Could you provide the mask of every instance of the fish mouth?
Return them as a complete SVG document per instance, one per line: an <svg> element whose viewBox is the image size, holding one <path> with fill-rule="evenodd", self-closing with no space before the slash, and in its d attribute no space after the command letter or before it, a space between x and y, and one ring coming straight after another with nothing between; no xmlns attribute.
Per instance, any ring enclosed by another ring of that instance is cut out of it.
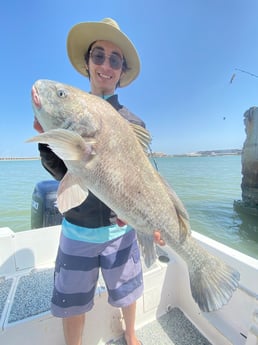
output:
<svg viewBox="0 0 258 345"><path fill-rule="evenodd" d="M41 133L45 132L44 131L41 125L36 117L34 117L33 127L37 132Z"/></svg>
<svg viewBox="0 0 258 345"><path fill-rule="evenodd" d="M39 109L41 108L41 104L39 95L37 90L35 86L33 86L32 89L31 93L32 97L32 101L36 108Z"/></svg>
<svg viewBox="0 0 258 345"><path fill-rule="evenodd" d="M31 93L33 105L34 105L36 109L40 110L42 106L41 104L39 95L37 90L35 86L33 86L32 89ZM35 115L34 119L33 128L40 133L44 132L44 131L41 125Z"/></svg>

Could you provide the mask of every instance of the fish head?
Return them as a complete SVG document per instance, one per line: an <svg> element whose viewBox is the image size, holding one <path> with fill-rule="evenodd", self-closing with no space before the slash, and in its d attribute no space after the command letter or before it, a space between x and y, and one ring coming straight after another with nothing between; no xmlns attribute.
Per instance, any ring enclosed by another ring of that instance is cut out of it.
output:
<svg viewBox="0 0 258 345"><path fill-rule="evenodd" d="M100 129L101 123L101 119L98 111L94 111L94 101L96 100L95 96L89 94L79 89L62 83L49 80L38 80L33 84L31 93L32 103L35 119L34 124L34 128L41 132L45 132L51 130L61 128L75 131L81 135L86 137L93 136Z"/></svg>

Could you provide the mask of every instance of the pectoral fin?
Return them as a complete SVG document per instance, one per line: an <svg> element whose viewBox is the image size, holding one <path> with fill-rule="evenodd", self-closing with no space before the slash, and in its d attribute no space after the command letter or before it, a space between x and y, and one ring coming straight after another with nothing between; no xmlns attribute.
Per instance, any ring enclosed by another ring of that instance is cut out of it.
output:
<svg viewBox="0 0 258 345"><path fill-rule="evenodd" d="M38 142L48 144L51 149L63 160L77 160L86 162L90 160L95 153L93 146L95 142L93 138L83 138L75 132L69 130L61 129L56 129L46 132L42 133L26 141L29 142Z"/></svg>

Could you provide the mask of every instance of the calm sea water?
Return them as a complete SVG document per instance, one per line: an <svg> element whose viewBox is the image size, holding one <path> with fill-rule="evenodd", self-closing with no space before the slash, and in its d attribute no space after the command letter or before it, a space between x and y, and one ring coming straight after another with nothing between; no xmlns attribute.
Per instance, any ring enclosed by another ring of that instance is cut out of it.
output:
<svg viewBox="0 0 258 345"><path fill-rule="evenodd" d="M156 159L159 171L174 189L185 205L190 216L192 229L210 237L258 259L258 220L251 217L241 217L233 210L233 203L235 199L241 199L241 156L218 156L216 157L183 157L161 158ZM37 182L52 178L42 167L39 160L33 161L0 161L0 192L1 197L0 220L0 227L8 226L16 232L30 229L30 216L32 193Z"/></svg>

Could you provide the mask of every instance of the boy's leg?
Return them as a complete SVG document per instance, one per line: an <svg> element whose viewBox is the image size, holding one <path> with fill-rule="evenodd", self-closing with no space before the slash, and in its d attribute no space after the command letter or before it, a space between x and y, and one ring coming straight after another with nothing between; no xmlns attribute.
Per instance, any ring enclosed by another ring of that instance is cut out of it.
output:
<svg viewBox="0 0 258 345"><path fill-rule="evenodd" d="M127 345L140 345L140 343L137 339L135 332L135 324L136 306L136 302L135 302L130 305L130 306L122 308L122 311L125 324L125 331L124 335Z"/></svg>
<svg viewBox="0 0 258 345"><path fill-rule="evenodd" d="M65 340L67 345L81 345L82 343L82 337L85 320L85 313L80 315L73 316L66 318L63 319L63 327Z"/></svg>

